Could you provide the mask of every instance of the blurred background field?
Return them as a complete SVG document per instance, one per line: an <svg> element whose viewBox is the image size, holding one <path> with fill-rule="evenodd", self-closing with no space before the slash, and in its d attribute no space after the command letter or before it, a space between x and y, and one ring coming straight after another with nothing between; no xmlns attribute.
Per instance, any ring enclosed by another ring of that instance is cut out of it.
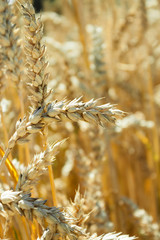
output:
<svg viewBox="0 0 160 240"><path fill-rule="evenodd" d="M69 138L63 145L53 165L58 206L68 207L70 200L74 200L76 190L79 188L80 194L84 195L84 212L88 213L94 209L89 218L87 228L91 233L96 232L100 234L114 231L118 231L136 236L143 240L147 239L154 240L160 239L160 128L160 27L160 0L125 0L121 1L115 0L58 0L52 1L44 0L41 7L39 1L35 1L34 5L44 24L44 34L43 41L47 47L47 58L49 62L49 79L48 86L53 89L52 100L56 99L60 100L66 98L70 100L81 96L85 102L93 98L100 98L101 103L109 102L127 113L125 117L117 122L116 126L104 128L81 122L70 122L54 123L49 126L48 131L49 141L56 141L65 138ZM16 88L10 83L12 94L6 88L1 102L2 110L7 132L6 138L11 136L14 131L14 125L20 116L20 105L16 96ZM51 189L47 172L34 191L35 196L39 196L48 199L48 205L52 206ZM27 147L31 153L27 158L32 158L33 154L40 151L43 144L41 134L33 136ZM20 165L17 159L20 155L20 162L25 164L26 148L22 146L16 146L12 154L14 164ZM23 86L23 98L26 103L24 109L26 113L29 109L27 103L27 92ZM2 127L0 132L1 141L5 149L5 135ZM77 196L77 205L81 196Z"/></svg>

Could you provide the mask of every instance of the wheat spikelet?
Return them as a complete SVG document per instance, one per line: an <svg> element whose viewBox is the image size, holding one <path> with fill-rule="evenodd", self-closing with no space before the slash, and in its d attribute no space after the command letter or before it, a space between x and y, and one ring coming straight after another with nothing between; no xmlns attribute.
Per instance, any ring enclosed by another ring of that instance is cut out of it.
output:
<svg viewBox="0 0 160 240"><path fill-rule="evenodd" d="M70 240L71 239L75 239L79 236L84 234L80 228L70 223L72 221L66 217L64 213L57 208L55 207L49 207L45 205L46 201L47 200L40 200L35 198L31 198L31 194L25 194L21 191L15 191L9 190L7 191L2 193L0 197L0 214L4 216L6 219L9 215L10 218L18 214L22 215L29 220L33 221L34 217L39 223L42 227L45 226L44 221L46 221L48 226L47 231L47 235L46 232L45 231L46 238L44 239L50 239L54 238L54 236L62 237L62 239L66 236L68 236Z"/></svg>
<svg viewBox="0 0 160 240"><path fill-rule="evenodd" d="M40 177L51 163L53 162L54 158L57 153L60 146L64 141L64 140L60 142L58 142L52 146L51 145L47 147L47 149L34 157L33 161L26 167L20 175L19 178L16 188L16 191L21 191L26 192L30 191L31 187L38 181Z"/></svg>
<svg viewBox="0 0 160 240"><path fill-rule="evenodd" d="M3 72L7 74L7 78L8 78L16 83L19 83L21 79L22 73L22 68L21 51L20 44L18 41L19 35L19 31L16 27L12 22L13 15L11 9L11 5L9 5L7 0L2 0L0 3L0 16L1 14L0 21L0 48L1 58L3 62L1 65L2 65Z"/></svg>
<svg viewBox="0 0 160 240"><path fill-rule="evenodd" d="M97 240L132 240L137 238L133 237L129 237L128 235L121 235L121 233L107 233L109 234L102 235L98 237L97 238L96 234L94 234L88 239L90 240L94 240L92 239Z"/></svg>
<svg viewBox="0 0 160 240"><path fill-rule="evenodd" d="M79 227L80 226L84 228L85 227L85 223L89 217L90 213L90 212L87 213L85 212L83 207L85 202L85 198L83 198L80 194L79 188L76 192L75 197L73 202L71 202L70 210L73 217L74 216L76 219L76 223Z"/></svg>
<svg viewBox="0 0 160 240"><path fill-rule="evenodd" d="M92 25L90 25L88 26L88 30L90 33L92 38L93 44L92 50L91 53L91 61L92 63L91 68L95 73L95 77L97 78L101 78L106 74L104 58L104 42L102 36L103 29L100 27Z"/></svg>
<svg viewBox="0 0 160 240"><path fill-rule="evenodd" d="M111 233L97 237L97 235L95 234L91 236L87 236L81 228L73 224L74 220L76 223L76 219L72 218L67 218L66 214L61 211L55 207L49 207L45 205L46 201L44 200L40 200L35 198L31 198L31 194L25 194L20 191L15 191L9 190L3 192L0 197L0 214L7 218L8 216L11 218L16 215L19 214L32 221L34 217L39 223L43 228L44 224L44 220L48 223L48 228L44 232L40 239L47 239L45 240L53 239L57 239L61 236L63 240L67 235L69 239L76 239L82 236L82 239L90 240L94 239L101 240L113 239L120 240L120 239L131 240L135 239L134 237L130 237L127 235L121 235L118 233Z"/></svg>
<svg viewBox="0 0 160 240"><path fill-rule="evenodd" d="M45 105L44 104L44 100L48 97L49 93L47 91L47 87L48 73L45 73L45 70L48 64L45 58L45 46L41 44L41 40L43 35L43 29L40 17L36 19L35 12L35 11L31 3L27 3L23 5L21 5L21 10L24 18L25 26L24 35L25 33L25 44L24 48L26 57L26 62L28 66L28 77L29 79L28 88L32 95L31 97L32 105L33 103L35 108Z"/></svg>
<svg viewBox="0 0 160 240"><path fill-rule="evenodd" d="M114 124L117 116L123 116L124 112L118 109L114 109L112 105L108 103L103 105L96 106L97 100L93 99L85 103L79 100L81 99L75 99L67 104L65 101L51 103L46 106L46 112L44 112L44 107L40 107L33 112L29 117L29 121L25 118L21 121L19 121L17 125L17 129L13 135L10 139L8 143L8 147L2 160L1 159L0 167L4 163L6 158L16 143L24 143L28 141L28 137L33 133L39 132L43 128L49 123L51 123L54 121L59 121L64 119L68 119L72 121L76 121L81 120L86 121L90 123L97 124L104 126L109 122Z"/></svg>

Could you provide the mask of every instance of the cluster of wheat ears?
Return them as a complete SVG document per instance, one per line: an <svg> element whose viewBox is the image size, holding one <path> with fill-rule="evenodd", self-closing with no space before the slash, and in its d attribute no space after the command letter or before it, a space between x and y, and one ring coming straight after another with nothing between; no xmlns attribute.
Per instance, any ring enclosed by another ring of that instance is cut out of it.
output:
<svg viewBox="0 0 160 240"><path fill-rule="evenodd" d="M159 143L159 126L157 122L158 114L157 110L160 104L158 99L159 93L159 39L158 26L159 17L152 19L160 10L159 0L148 6L145 0L129 1L125 2L96 0L44 1L44 10L40 14L36 13L31 1L14 1L0 0L0 239L47 239L131 240L136 238L143 239L158 240L160 236L159 219L160 200ZM115 104L119 104L124 111L119 110Z"/></svg>

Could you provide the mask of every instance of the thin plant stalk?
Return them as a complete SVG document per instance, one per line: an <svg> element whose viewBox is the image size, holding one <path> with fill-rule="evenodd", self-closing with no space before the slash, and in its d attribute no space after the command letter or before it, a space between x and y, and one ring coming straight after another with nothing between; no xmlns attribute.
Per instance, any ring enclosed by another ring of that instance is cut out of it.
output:
<svg viewBox="0 0 160 240"><path fill-rule="evenodd" d="M86 42L85 31L84 23L82 22L82 18L83 12L81 8L81 2L76 0L72 0L72 4L74 9L74 13L77 24L79 28L79 33L81 44L82 42L83 50L84 62L85 62L87 70L89 70L89 64L87 50Z"/></svg>
<svg viewBox="0 0 160 240"><path fill-rule="evenodd" d="M158 221L157 210L157 205L155 193L156 191L156 183L154 178L150 177L151 178L147 178L145 182L145 188L146 192L150 191L150 201L155 203L150 206L150 207L152 211L152 214L156 220L157 221ZM153 161L151 142L150 142L149 138L145 137L142 133L137 131L136 134L137 136L140 140L145 146L146 150L146 156L148 165L151 170L155 172L156 171L154 162Z"/></svg>
<svg viewBox="0 0 160 240"><path fill-rule="evenodd" d="M2 109L0 105L0 109L1 121L3 128L4 136L5 146L7 146L8 142L8 138L9 140L7 130L4 119Z"/></svg>
<svg viewBox="0 0 160 240"><path fill-rule="evenodd" d="M53 170L51 165L47 167L49 168L48 169L50 182L52 193L53 206L57 206L57 201L56 192L54 180L54 175Z"/></svg>
<svg viewBox="0 0 160 240"><path fill-rule="evenodd" d="M20 105L21 117L23 120L24 114L25 116L24 106L23 91L22 84L20 84L19 89L20 87L19 92L19 99ZM30 160L30 155L29 148L28 144L25 144L24 146L25 154L25 158L26 164L29 164L31 159ZM19 150L23 147L19 146Z"/></svg>
<svg viewBox="0 0 160 240"><path fill-rule="evenodd" d="M124 227L124 223L121 210L120 211L119 200L119 189L117 176L115 163L113 158L111 148L110 137L105 133L106 142L108 147L107 156L108 154L107 159L109 167L109 175L112 192L111 195L113 205L115 209L114 211L115 213L115 220L116 226L115 224L116 230L119 228L123 230L125 229Z"/></svg>
<svg viewBox="0 0 160 240"><path fill-rule="evenodd" d="M153 159L155 163L157 175L158 195L158 201L157 201L159 212L160 210L160 206L159 202L160 198L160 159L159 138L157 129L158 129L156 121L156 114L154 102L153 84L152 74L151 72L151 68L149 64L148 69L148 90L150 105L150 115L151 119L154 123L154 125L152 129L153 147Z"/></svg>
<svg viewBox="0 0 160 240"><path fill-rule="evenodd" d="M37 221L33 220L33 223L31 227L31 240L32 240L36 239L38 233L38 237L40 237L40 232L39 225Z"/></svg>
<svg viewBox="0 0 160 240"><path fill-rule="evenodd" d="M21 228L20 228L22 233L25 233L23 232L27 233L25 235L25 239L30 240L30 233L28 225L26 219L24 217L20 218L19 216L16 216L16 221L17 221L19 226L21 226ZM23 221L23 225L22 223ZM23 236L24 238L24 235Z"/></svg>
<svg viewBox="0 0 160 240"><path fill-rule="evenodd" d="M53 206L57 206L57 201L56 192L54 180L54 175L52 165L49 165L48 168L49 178L51 187L52 195ZM47 128L46 130L47 126L42 132L43 134L43 151L45 151L47 147L47 139L46 132Z"/></svg>
<svg viewBox="0 0 160 240"><path fill-rule="evenodd" d="M12 163L9 159L10 158L7 158L5 163L10 174L11 175L14 182L14 185L15 187L18 181L18 174L15 168ZM30 239L29 236L29 232L27 226L26 219L24 218L22 218L23 225L25 230L26 234L28 240ZM3 158L4 152L2 149L3 148L0 148L0 156L2 156ZM17 217L17 220L20 224L20 221Z"/></svg>

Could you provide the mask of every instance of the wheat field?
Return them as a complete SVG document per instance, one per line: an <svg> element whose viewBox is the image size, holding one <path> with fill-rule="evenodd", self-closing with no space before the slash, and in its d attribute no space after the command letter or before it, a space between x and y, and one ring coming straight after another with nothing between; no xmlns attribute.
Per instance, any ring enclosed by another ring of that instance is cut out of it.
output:
<svg viewBox="0 0 160 240"><path fill-rule="evenodd" d="M66 240L131 240L135 239L146 240L160 240L160 125L159 121L160 113L160 33L159 29L160 19L160 0L154 0L80 0L47 0L41 1L19 0L12 1L0 0L0 239L33 240Z"/></svg>

